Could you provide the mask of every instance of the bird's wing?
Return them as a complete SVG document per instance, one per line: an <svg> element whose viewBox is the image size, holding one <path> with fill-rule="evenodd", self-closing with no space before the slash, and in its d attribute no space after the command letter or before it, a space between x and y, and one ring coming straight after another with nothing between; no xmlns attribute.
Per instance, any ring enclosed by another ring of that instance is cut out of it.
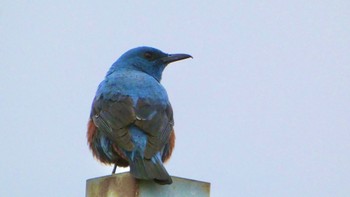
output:
<svg viewBox="0 0 350 197"><path fill-rule="evenodd" d="M152 158L153 155L161 150L169 140L174 124L172 107L169 103L165 105L145 99L139 99L136 105L136 111L135 109L136 117L136 121L133 123L140 128L148 135L148 139L144 155L145 158L148 159Z"/></svg>
<svg viewBox="0 0 350 197"><path fill-rule="evenodd" d="M107 99L102 97L94 99L91 114L91 118L98 129L106 135L107 135L110 140L120 147L126 150L131 151L134 147L132 142L128 126L134 122L136 118L135 111L133 107L133 103L132 99L128 96L119 95L115 95Z"/></svg>

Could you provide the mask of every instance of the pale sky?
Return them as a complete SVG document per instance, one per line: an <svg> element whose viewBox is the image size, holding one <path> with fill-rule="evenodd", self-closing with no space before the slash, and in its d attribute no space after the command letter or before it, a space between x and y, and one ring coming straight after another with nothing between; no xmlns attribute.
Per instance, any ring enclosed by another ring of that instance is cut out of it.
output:
<svg viewBox="0 0 350 197"><path fill-rule="evenodd" d="M85 196L85 183L87 179L111 174L112 167L102 165L93 158L86 143L86 127L92 100L98 85L113 62L126 50L143 45L155 47L169 53L189 53L195 58L171 64L165 71L162 82L167 90L174 110L176 138L176 145L172 158L165 167L171 175L203 181L211 182L211 196L252 196L280 197L311 196L338 197L349 196L350 190L350 1L342 0L326 1L322 0L300 1L160 1L119 3L115 1L107 3L99 1L18 1L2 0L0 4L0 126L1 132L0 155L0 196L33 196L68 197Z"/></svg>

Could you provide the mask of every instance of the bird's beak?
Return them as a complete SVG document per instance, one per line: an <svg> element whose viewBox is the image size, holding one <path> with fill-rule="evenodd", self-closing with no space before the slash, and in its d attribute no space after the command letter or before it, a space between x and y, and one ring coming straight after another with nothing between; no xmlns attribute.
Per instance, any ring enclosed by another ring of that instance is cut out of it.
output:
<svg viewBox="0 0 350 197"><path fill-rule="evenodd" d="M167 64L177 61L189 58L194 58L190 55L186 54L169 54L168 56L161 58L161 61L166 64Z"/></svg>

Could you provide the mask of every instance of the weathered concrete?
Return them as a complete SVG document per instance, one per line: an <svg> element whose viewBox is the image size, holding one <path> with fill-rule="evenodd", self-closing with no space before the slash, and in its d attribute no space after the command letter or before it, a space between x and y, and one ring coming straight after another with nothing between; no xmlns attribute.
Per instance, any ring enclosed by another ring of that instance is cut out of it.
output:
<svg viewBox="0 0 350 197"><path fill-rule="evenodd" d="M87 180L86 197L176 197L174 196L183 197L210 197L210 183L187 179L176 177L172 177L173 181L172 185L160 185L151 181L137 180L132 177L130 173L127 172L108 176L100 177Z"/></svg>

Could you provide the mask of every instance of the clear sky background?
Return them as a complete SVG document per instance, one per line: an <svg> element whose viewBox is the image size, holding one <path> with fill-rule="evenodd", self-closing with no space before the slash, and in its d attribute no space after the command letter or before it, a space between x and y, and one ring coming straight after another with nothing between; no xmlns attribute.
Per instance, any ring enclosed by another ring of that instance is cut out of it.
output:
<svg viewBox="0 0 350 197"><path fill-rule="evenodd" d="M176 148L166 168L171 175L211 182L212 196L325 196L349 196L350 190L350 0L272 1L140 1L136 2L70 1L19 1L1 0L0 5L0 166L0 196L36 196L67 197L85 196L85 179L111 174L112 167L102 165L93 159L86 142L86 126L92 101L97 87L112 63L126 50L143 45L155 47L169 53L189 53L195 58L171 64L165 71L162 82L168 91L175 113Z"/></svg>

